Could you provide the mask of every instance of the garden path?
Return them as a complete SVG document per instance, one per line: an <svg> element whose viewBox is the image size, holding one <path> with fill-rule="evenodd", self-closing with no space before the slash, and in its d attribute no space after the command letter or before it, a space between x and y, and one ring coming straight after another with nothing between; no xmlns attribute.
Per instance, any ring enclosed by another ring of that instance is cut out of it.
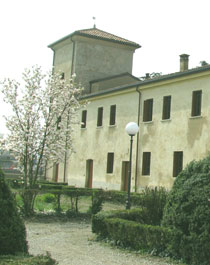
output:
<svg viewBox="0 0 210 265"><path fill-rule="evenodd" d="M29 244L29 252L34 255L45 254L50 251L51 256L59 262L59 265L138 265L165 265L172 264L168 260L147 255L143 255L114 247L109 244L94 241L95 236L91 231L91 224L83 221L73 221L63 222L59 221L41 222L31 220L26 222L27 233L27 237Z"/></svg>

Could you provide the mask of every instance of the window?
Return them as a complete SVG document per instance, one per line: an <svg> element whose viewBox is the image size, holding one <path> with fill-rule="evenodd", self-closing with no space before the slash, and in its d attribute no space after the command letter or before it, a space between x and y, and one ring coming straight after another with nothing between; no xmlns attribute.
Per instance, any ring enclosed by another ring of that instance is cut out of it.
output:
<svg viewBox="0 0 210 265"><path fill-rule="evenodd" d="M60 130L61 129L60 125L61 121L61 117L60 115L57 119L57 130Z"/></svg>
<svg viewBox="0 0 210 265"><path fill-rule="evenodd" d="M61 79L65 79L65 73L61 73Z"/></svg>
<svg viewBox="0 0 210 265"><path fill-rule="evenodd" d="M107 158L107 173L113 173L114 158L114 153L108 153Z"/></svg>
<svg viewBox="0 0 210 265"><path fill-rule="evenodd" d="M115 125L116 119L116 105L111 105L110 108L110 121L109 125Z"/></svg>
<svg viewBox="0 0 210 265"><path fill-rule="evenodd" d="M145 100L144 103L144 107L143 120L144 122L151 121L152 121L153 104L153 99L147 99L149 100Z"/></svg>
<svg viewBox="0 0 210 265"><path fill-rule="evenodd" d="M200 116L201 114L201 105L202 91L200 90L198 91L193 91L192 98L192 109L191 116Z"/></svg>
<svg viewBox="0 0 210 265"><path fill-rule="evenodd" d="M86 128L86 124L87 114L87 110L83 110L82 113L82 119L81 128Z"/></svg>
<svg viewBox="0 0 210 265"><path fill-rule="evenodd" d="M173 177L177 177L178 174L182 171L183 165L183 152L181 151L176 151L174 152L173 163Z"/></svg>
<svg viewBox="0 0 210 265"><path fill-rule="evenodd" d="M162 116L162 120L169 119L170 119L171 105L171 96L164 96L163 99L163 109Z"/></svg>
<svg viewBox="0 0 210 265"><path fill-rule="evenodd" d="M142 167L142 175L150 175L150 166L151 156L151 152L143 152L143 156Z"/></svg>
<svg viewBox="0 0 210 265"><path fill-rule="evenodd" d="M99 127L103 125L103 107L99 107L98 110L97 125L97 127Z"/></svg>

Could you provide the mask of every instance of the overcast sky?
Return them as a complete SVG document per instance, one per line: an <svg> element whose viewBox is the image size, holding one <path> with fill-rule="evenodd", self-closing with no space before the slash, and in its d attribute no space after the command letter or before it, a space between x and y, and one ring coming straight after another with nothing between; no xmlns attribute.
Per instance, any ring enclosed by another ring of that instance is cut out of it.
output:
<svg viewBox="0 0 210 265"><path fill-rule="evenodd" d="M137 0L43 0L2 0L0 3L0 22L1 28L0 32L1 36L0 53L0 79L6 77L19 78L24 68L37 64L41 66L45 69L51 69L52 63L53 53L47 46L53 42L77 30L81 29L92 28L94 23L92 17L96 17L96 27L100 29L138 43L143 46L134 53L133 74L138 77L145 75L145 73L160 72L164 74L179 71L179 54L186 53L190 55L189 68L199 66L200 61L204 60L210 63L210 38L209 31L210 21L209 16L210 4L209 0ZM3 108L1 105L0 116L3 112Z"/></svg>

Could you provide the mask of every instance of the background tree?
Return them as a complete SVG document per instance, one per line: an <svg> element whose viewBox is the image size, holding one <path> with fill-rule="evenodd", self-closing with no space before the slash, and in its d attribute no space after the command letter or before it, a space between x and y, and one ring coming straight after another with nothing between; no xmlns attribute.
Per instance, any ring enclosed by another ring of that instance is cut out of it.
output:
<svg viewBox="0 0 210 265"><path fill-rule="evenodd" d="M32 191L35 187L41 171L45 166L47 161L52 163L58 163L63 161L74 151L73 146L73 125L78 122L78 111L80 107L79 99L82 90L80 86L76 85L74 81L74 77L65 81L60 73L55 73L43 74L40 67L35 66L30 69L25 70L22 77L23 85L14 80L6 79L2 82L2 92L4 96L4 101L12 107L13 114L6 118L6 125L9 131L9 134L6 140L7 149L11 150L18 162L20 168L23 173L24 189L22 195L24 206L25 214L30 215L33 211L33 206L36 193Z"/></svg>

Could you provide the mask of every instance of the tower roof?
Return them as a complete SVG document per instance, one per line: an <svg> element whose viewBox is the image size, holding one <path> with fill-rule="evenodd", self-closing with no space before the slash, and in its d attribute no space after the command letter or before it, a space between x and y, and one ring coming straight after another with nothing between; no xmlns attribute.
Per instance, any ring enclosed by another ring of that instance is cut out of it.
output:
<svg viewBox="0 0 210 265"><path fill-rule="evenodd" d="M118 43L123 45L130 46L137 48L138 48L142 47L140 45L136 43L123 38L117 36L107 32L100 30L96 28L92 28L88 29L78 30L53 43L48 46L49 47L51 48L56 44L70 37L77 36L82 36L90 38L98 39L113 42Z"/></svg>

